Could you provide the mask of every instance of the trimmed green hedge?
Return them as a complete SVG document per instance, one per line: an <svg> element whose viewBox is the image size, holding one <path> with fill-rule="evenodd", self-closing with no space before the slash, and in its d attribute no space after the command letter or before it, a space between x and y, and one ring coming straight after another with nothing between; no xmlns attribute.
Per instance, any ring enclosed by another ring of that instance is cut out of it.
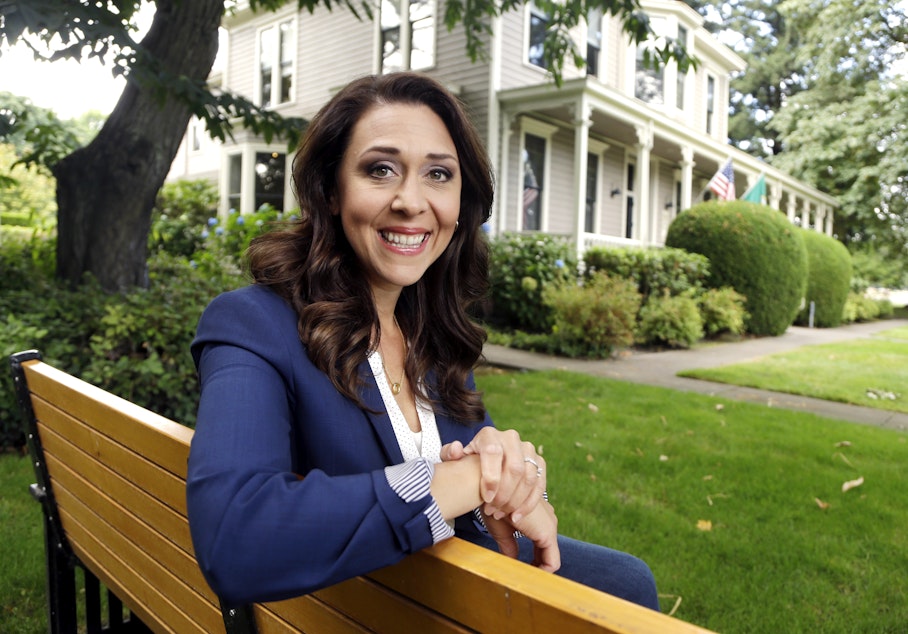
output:
<svg viewBox="0 0 908 634"><path fill-rule="evenodd" d="M630 280L637 284L638 290L643 297L670 295L674 296L691 291L697 293L703 290L709 274L709 262L706 257L680 249L666 248L662 249L646 248L616 248L594 247L584 253L583 259L587 276L600 271Z"/></svg>
<svg viewBox="0 0 908 634"><path fill-rule="evenodd" d="M747 331L759 335L780 335L792 324L799 310L807 285L807 252L800 230L789 222L785 216L776 210L744 201L723 202L710 201L696 205L678 216L669 227L665 245L705 255L710 261L709 287L718 288L729 285L747 298Z"/></svg>
<svg viewBox="0 0 908 634"><path fill-rule="evenodd" d="M849 292L853 270L851 256L844 244L833 238L815 231L801 229L808 256L808 279L804 307L798 315L797 322L802 325L809 325L810 302L814 302L814 325L818 327L835 327L841 324L845 305Z"/></svg>

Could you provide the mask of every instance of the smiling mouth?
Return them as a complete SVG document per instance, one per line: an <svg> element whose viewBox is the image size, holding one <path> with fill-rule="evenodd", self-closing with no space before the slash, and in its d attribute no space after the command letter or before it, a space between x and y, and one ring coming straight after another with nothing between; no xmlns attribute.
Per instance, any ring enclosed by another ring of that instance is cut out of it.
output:
<svg viewBox="0 0 908 634"><path fill-rule="evenodd" d="M379 233L384 241L398 248L411 249L418 247L428 239L430 233L418 234L404 234L382 231Z"/></svg>

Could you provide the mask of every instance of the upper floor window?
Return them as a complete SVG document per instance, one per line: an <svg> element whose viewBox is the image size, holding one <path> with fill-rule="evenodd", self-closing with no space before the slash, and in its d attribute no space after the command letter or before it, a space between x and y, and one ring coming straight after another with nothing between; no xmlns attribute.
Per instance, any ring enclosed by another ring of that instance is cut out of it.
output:
<svg viewBox="0 0 908 634"><path fill-rule="evenodd" d="M264 108L288 102L292 99L295 54L296 44L292 20L286 20L259 30L259 57L258 61L259 73L259 105Z"/></svg>
<svg viewBox="0 0 908 634"><path fill-rule="evenodd" d="M660 44L665 27L665 19L651 18L651 25L654 32L659 37L655 40L647 40L637 45L636 52L635 81L635 97L653 105L660 105L665 103L665 70L664 65L658 69L654 67L653 60L654 60L653 49Z"/></svg>
<svg viewBox="0 0 908 634"><path fill-rule="evenodd" d="M707 76L706 114L706 134L712 134L715 129L715 105L716 81L713 76Z"/></svg>
<svg viewBox="0 0 908 634"><path fill-rule="evenodd" d="M587 50L586 54L587 74L591 76L599 76L600 55L602 48L602 9L597 7L590 10L587 17Z"/></svg>
<svg viewBox="0 0 908 634"><path fill-rule="evenodd" d="M543 12L533 5L530 5L529 16L529 33L527 51L527 58L530 64L537 66L544 69L548 67L544 55L544 42L549 23L549 17Z"/></svg>
<svg viewBox="0 0 908 634"><path fill-rule="evenodd" d="M435 0L382 0L380 11L382 73L404 70L420 70L432 67L435 63ZM405 22L400 17L406 14L409 19Z"/></svg>

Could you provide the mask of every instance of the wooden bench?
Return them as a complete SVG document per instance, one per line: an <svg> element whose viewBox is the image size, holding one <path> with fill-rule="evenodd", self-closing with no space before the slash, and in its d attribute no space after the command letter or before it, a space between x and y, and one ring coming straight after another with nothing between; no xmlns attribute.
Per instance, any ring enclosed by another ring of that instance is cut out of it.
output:
<svg viewBox="0 0 908 634"><path fill-rule="evenodd" d="M224 610L201 574L194 557L187 523L184 490L189 447L193 431L45 364L35 350L11 357L17 393L27 427L28 440L38 482L30 487L44 509L50 632L76 632L78 612L88 621L82 631L210 633L347 632L534 632L693 633L705 630L540 571L454 537L392 566L297 599ZM77 591L76 570L83 570L84 593ZM106 598L107 616L100 609ZM85 605L76 609L80 595Z"/></svg>

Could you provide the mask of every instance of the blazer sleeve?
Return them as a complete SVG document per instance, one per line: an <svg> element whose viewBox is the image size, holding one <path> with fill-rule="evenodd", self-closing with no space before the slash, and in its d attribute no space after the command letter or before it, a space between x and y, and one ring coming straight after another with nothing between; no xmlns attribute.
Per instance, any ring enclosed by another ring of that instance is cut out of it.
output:
<svg viewBox="0 0 908 634"><path fill-rule="evenodd" d="M188 465L187 510L196 557L209 584L227 605L278 600L306 593L399 561L406 555L432 544L431 530L424 511L433 501L430 495L407 503L394 493L385 477L384 463L374 460L359 472L337 475L315 468L296 474L301 452L320 453L330 462L331 445L299 448L300 424L334 433L345 423L343 411L366 418L332 387L316 399L293 386L328 384L327 377L312 368L297 337L295 313L269 290L252 288L220 296L207 308L200 321L193 347L201 384L199 412ZM299 420L300 411L326 411L321 420ZM320 401L307 409L303 400ZM374 447L360 453L375 453Z"/></svg>

